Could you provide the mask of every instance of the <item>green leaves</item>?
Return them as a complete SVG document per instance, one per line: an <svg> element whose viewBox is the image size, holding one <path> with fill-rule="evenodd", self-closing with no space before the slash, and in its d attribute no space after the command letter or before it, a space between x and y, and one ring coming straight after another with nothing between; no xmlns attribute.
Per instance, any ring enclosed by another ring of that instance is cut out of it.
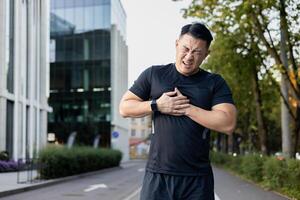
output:
<svg viewBox="0 0 300 200"><path fill-rule="evenodd" d="M239 111L238 124L238 129L241 130L246 138L251 138L250 134L255 134L260 131L250 127L257 127L257 102L255 102L254 94L257 89L253 81L257 80L259 92L263 101L259 104L270 137L275 137L269 140L277 144L280 139L277 134L280 133L280 96L278 84L278 74L282 73L281 68L274 64L273 56L266 45L267 42L273 50L273 54L279 52L280 37L279 20L279 1L275 0L268 0L264 1L258 0L211 0L194 0L185 12L185 17L196 17L206 22L215 34L215 39L211 47L211 53L206 64L202 67L209 69L213 72L219 73L224 77L231 87L236 104ZM295 0L286 0L287 10L291 11L291 16L288 22L296 24L295 20L299 17L300 9L295 6ZM293 42L299 36L299 32L292 30L291 38ZM274 151L279 150L280 145L271 145ZM262 36L266 38L264 42ZM259 30L263 30L262 34ZM258 144L253 144L258 147Z"/></svg>

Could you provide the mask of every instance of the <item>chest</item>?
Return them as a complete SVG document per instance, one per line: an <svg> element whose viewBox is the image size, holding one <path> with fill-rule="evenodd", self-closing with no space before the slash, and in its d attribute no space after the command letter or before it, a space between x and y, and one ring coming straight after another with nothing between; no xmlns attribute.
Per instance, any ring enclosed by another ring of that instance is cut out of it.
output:
<svg viewBox="0 0 300 200"><path fill-rule="evenodd" d="M151 98L155 98L156 99L160 97L163 93L167 92L174 91L175 87L177 87L181 93L185 96L187 96L190 101L190 103L196 106L206 109L211 109L211 105L213 96L212 90L213 91L210 81L206 80L205 79L200 77L198 78L184 78L176 76L166 76L160 75L162 76L154 76L152 77L151 86Z"/></svg>

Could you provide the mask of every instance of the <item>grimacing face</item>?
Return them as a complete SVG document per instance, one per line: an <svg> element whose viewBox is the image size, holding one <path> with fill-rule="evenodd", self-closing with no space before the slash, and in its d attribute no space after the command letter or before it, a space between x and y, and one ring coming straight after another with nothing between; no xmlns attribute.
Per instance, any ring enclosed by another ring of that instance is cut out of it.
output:
<svg viewBox="0 0 300 200"><path fill-rule="evenodd" d="M178 72L186 76L189 76L198 72L200 68L199 67L203 61L207 56L209 52L208 48L207 47L207 42L204 40L195 38L192 36L188 34L184 34L177 40L176 41L176 68Z"/></svg>

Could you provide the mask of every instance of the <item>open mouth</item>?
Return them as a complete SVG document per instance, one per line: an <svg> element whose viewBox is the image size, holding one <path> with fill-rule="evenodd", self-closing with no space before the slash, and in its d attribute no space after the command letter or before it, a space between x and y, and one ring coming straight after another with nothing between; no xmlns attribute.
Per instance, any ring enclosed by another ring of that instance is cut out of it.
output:
<svg viewBox="0 0 300 200"><path fill-rule="evenodd" d="M192 64L192 62L188 62L182 61L182 63L183 63L185 67L192 67L193 62Z"/></svg>

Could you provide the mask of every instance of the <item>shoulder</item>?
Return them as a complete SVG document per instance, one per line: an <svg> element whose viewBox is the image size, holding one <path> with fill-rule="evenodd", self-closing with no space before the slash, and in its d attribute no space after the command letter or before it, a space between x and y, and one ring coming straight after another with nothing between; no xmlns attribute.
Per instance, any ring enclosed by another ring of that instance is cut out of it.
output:
<svg viewBox="0 0 300 200"><path fill-rule="evenodd" d="M149 68L151 68L153 72L161 72L168 71L172 69L173 65L171 62L170 64L162 65L154 65Z"/></svg>
<svg viewBox="0 0 300 200"><path fill-rule="evenodd" d="M209 72L205 70L203 70L203 72L201 73L203 73L205 78L204 79L208 87L213 91L218 90L218 88L224 87L228 87L228 85L224 78L220 75L221 74Z"/></svg>
<svg viewBox="0 0 300 200"><path fill-rule="evenodd" d="M155 79L153 80L159 81L156 79L159 79L169 77L170 74L172 74L173 66L172 64L168 64L164 65L154 65L149 68L149 71L151 79L151 80Z"/></svg>
<svg viewBox="0 0 300 200"><path fill-rule="evenodd" d="M142 73L150 74L159 72L166 71L170 70L172 68L172 64L168 64L164 65L153 65L145 69Z"/></svg>
<svg viewBox="0 0 300 200"><path fill-rule="evenodd" d="M203 69L202 68L202 72L201 72L207 81L211 81L209 82L214 83L221 81L224 81L223 77L219 74L207 71Z"/></svg>

